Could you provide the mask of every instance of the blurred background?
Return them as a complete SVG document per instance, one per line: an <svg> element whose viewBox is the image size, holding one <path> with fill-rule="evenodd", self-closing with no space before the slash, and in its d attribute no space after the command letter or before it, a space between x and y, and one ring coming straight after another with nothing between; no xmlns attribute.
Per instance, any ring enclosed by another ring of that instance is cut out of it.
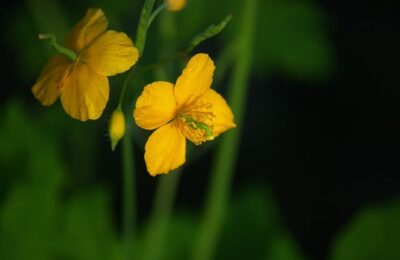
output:
<svg viewBox="0 0 400 260"><path fill-rule="evenodd" d="M398 72L400 59L398 17L400 4L394 1L364 2L312 0L259 0L258 4L246 106L238 157L236 162L230 200L215 253L216 259L400 259L400 180L399 141L400 88ZM101 120L83 123L66 116L59 101L51 107L42 107L29 91L45 63L54 52L47 44L36 39L39 32L54 32L61 40L90 7L102 7L109 20L110 28L125 32L134 39L142 1L137 0L99 1L21 0L1 3L1 65L2 93L0 97L0 259L122 259L121 224L122 198L121 149L111 152L107 132L107 122L117 102L123 75L111 78L111 97ZM215 148L209 147L179 173L181 177L161 259L187 259L206 196ZM244 1L234 0L188 0L188 6L180 12L172 14L176 33L172 49L179 50L185 47L193 36L211 24L219 22L229 13L234 16L222 33L197 47L194 52L207 52L216 61L239 35ZM143 157L143 141L135 143L138 226L138 251L152 206L157 180L146 172ZM164 44L158 32L162 26L157 19L150 32L142 66L157 61ZM228 66L220 71L217 63L216 75L221 93L226 93L233 68ZM180 74L178 69L168 76L173 80Z"/></svg>

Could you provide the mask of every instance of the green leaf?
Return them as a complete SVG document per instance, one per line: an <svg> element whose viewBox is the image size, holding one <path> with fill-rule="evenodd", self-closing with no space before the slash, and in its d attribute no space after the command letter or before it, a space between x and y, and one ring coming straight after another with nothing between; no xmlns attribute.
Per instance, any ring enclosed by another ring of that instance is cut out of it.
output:
<svg viewBox="0 0 400 260"><path fill-rule="evenodd" d="M59 254L67 259L84 260L97 260L101 259L108 260L123 259L122 247L114 232L110 214L109 202L103 190L98 190L88 191L81 194L77 195L68 203L63 211L63 218L59 229L60 235Z"/></svg>
<svg viewBox="0 0 400 260"><path fill-rule="evenodd" d="M156 0L145 0L145 1L142 8L138 26L136 36L136 48L137 46L139 52L139 56L142 56L145 45L148 30L148 26L151 15L155 1Z"/></svg>
<svg viewBox="0 0 400 260"><path fill-rule="evenodd" d="M202 42L220 33L225 27L228 24L232 17L232 15L228 15L218 24L216 25L214 24L210 26L205 30L201 33L197 35L193 38L188 46L185 50L185 53L189 53L198 45Z"/></svg>
<svg viewBox="0 0 400 260"><path fill-rule="evenodd" d="M332 73L333 51L329 40L327 28L327 16L321 7L310 1L304 0L299 1L289 0L284 1L278 0L265 0L261 9L263 13L259 22L257 29L257 38L255 49L256 70L260 73L265 73L267 63L267 68L273 72L283 72L291 76L308 80L322 80L328 77Z"/></svg>
<svg viewBox="0 0 400 260"><path fill-rule="evenodd" d="M383 260L400 259L400 249L399 245L400 237L400 198L395 201L378 206L367 208L358 213L349 224L339 235L333 245L332 252L330 259L335 260L360 259L378 259Z"/></svg>
<svg viewBox="0 0 400 260"><path fill-rule="evenodd" d="M272 200L271 196L266 190L256 187L252 187L244 191L235 198L230 207L225 218L224 225L217 250L216 259L261 259L269 245L271 238L279 232L280 224L278 220L277 209Z"/></svg>
<svg viewBox="0 0 400 260"><path fill-rule="evenodd" d="M322 6L310 0L264 0L259 3L254 44L252 49L253 61L252 72L264 77L273 74L282 74L286 77L313 82L318 82L328 79L334 71L334 53L329 34L329 17ZM243 18L241 11L247 1L223 1L201 0L193 0L188 2L188 6L178 16L180 26L179 33L179 42L187 42L190 32L196 31L204 25L204 21L216 19L220 13L228 12L233 14L233 18L226 30L219 38L221 42L221 49L226 48L227 42L234 44L243 36L238 32Z"/></svg>
<svg viewBox="0 0 400 260"><path fill-rule="evenodd" d="M109 202L105 190L96 189L75 195L70 199L66 196L63 178L66 171L59 147L59 137L65 129L51 127L56 121L54 117L36 118L19 102L11 101L6 106L5 112L0 114L0 118L3 123L0 129L0 141L2 145L0 152L0 259L14 260L27 259L35 260L72 259L76 260L81 259L121 259L121 246L114 230L110 214ZM54 131L61 132L55 135Z"/></svg>
<svg viewBox="0 0 400 260"><path fill-rule="evenodd" d="M34 121L28 116L26 112L18 102L9 102L5 114L1 115L3 124L0 130L0 143L4 145L0 151L0 181L6 180L7 185L1 194L4 200L0 205L0 259L54 259L54 241L57 216L57 195L62 183L62 175L64 168L60 157L55 148L54 138L46 138Z"/></svg>
<svg viewBox="0 0 400 260"><path fill-rule="evenodd" d="M289 234L282 234L274 237L270 243L268 247L269 248L268 252L264 258L263 259L267 260L271 259L276 260L300 260L305 259L302 254L300 250L298 245L296 244L295 240L292 239Z"/></svg>

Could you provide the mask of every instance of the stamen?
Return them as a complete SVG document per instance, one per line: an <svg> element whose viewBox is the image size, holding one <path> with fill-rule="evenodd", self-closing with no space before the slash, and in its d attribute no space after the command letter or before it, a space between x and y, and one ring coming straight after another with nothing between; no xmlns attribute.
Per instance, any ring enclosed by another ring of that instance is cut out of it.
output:
<svg viewBox="0 0 400 260"><path fill-rule="evenodd" d="M208 125L205 121L208 120L210 124L213 117L213 113L205 113L207 114L202 113L198 114L196 112L196 119L192 116L181 114L179 115L180 121L182 124L183 131L188 139L197 145L209 140L213 140L214 139L212 126ZM203 119L204 121L198 121L198 119Z"/></svg>

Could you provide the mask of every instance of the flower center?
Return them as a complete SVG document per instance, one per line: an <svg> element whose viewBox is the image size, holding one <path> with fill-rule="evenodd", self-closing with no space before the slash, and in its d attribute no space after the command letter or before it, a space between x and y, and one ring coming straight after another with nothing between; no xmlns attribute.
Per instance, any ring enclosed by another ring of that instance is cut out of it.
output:
<svg viewBox="0 0 400 260"><path fill-rule="evenodd" d="M197 145L199 145L204 142L214 139L212 121L215 115L211 111L211 105L207 104L208 105L202 105L191 109L186 111L184 110L178 113L178 124L183 131L186 137L191 141Z"/></svg>

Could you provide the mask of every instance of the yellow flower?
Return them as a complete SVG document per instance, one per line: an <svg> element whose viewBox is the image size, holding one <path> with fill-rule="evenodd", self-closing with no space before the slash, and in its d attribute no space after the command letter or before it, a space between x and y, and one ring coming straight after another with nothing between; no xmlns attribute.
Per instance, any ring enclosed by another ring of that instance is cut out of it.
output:
<svg viewBox="0 0 400 260"><path fill-rule="evenodd" d="M109 134L111 142L112 150L114 150L116 146L120 139L124 136L125 132L125 120L124 115L121 109L116 109L112 114L109 124Z"/></svg>
<svg viewBox="0 0 400 260"><path fill-rule="evenodd" d="M84 17L72 30L69 34L65 42L65 46L74 51L77 55L76 60L71 60L63 55L57 55L48 62L42 71L40 76L32 89L34 96L40 101L42 105L48 106L54 103L60 95L62 105L67 114L76 119L84 121L91 119L96 119L101 116L109 97L109 84L107 76L112 76L126 71L135 64L138 58L138 52L131 40L125 33L118 32L111 30L107 30L108 22L106 17L101 9L89 9Z"/></svg>
<svg viewBox="0 0 400 260"><path fill-rule="evenodd" d="M166 0L167 6L167 10L172 12L179 11L186 5L186 0Z"/></svg>
<svg viewBox="0 0 400 260"><path fill-rule="evenodd" d="M140 127L149 130L157 129L150 136L145 146L145 161L150 175L165 174L172 170L177 168L185 162L186 152L186 138L198 145L208 140L212 140L223 132L235 126L232 112L223 97L214 90L210 88L215 67L213 62L207 54L198 54L192 57L175 84L163 81L154 82L146 86L137 100L133 115L136 122Z"/></svg>

